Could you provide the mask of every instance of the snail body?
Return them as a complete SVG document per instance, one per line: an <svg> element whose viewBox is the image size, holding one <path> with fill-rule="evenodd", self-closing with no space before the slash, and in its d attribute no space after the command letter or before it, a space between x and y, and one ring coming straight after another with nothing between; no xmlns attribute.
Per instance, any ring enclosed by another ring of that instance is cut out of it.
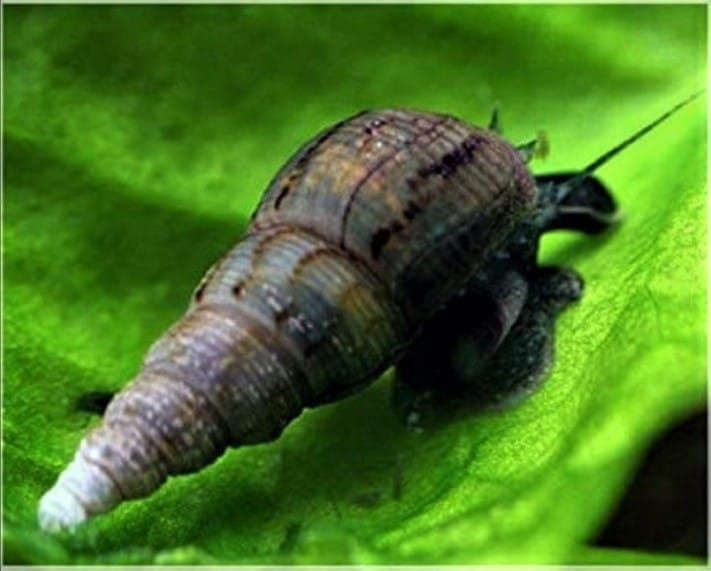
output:
<svg viewBox="0 0 711 571"><path fill-rule="evenodd" d="M538 238L545 229L561 227L591 232L605 228L616 207L608 191L589 174L535 180L526 166L530 148L513 146L491 129L475 127L447 115L394 109L364 112L330 127L300 148L272 180L251 220L245 237L214 265L197 288L186 314L150 348L139 374L109 403L101 423L83 439L72 461L39 503L39 524L51 531L72 527L127 500L150 495L171 475L194 472L216 460L227 448L272 440L306 408L337 400L364 387L405 354L413 339L427 334L427 322L473 283L498 284L489 274L514 274L524 281L535 266ZM492 350L506 334L523 308L527 289L509 280L518 299L496 314L506 315ZM584 221L603 220L598 229L585 228Z"/></svg>

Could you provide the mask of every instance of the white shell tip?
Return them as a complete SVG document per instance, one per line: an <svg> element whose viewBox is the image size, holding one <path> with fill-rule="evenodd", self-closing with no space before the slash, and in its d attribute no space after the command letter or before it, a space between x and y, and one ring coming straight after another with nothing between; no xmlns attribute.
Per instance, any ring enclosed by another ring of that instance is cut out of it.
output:
<svg viewBox="0 0 711 571"><path fill-rule="evenodd" d="M38 521L40 526L44 531L53 532L70 529L83 522L87 519L88 515L82 505L74 495L68 491L66 487L59 482L45 494L40 501L38 512Z"/></svg>

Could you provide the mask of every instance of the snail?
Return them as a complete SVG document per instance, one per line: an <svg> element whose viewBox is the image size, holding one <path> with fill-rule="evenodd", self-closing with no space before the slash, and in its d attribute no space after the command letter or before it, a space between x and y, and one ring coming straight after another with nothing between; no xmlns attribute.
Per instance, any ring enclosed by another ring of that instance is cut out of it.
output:
<svg viewBox="0 0 711 571"><path fill-rule="evenodd" d="M582 280L571 269L539 267L536 259L540 234L558 228L597 234L615 223L617 207L612 195L593 173L608 160L688 102L690 97L579 171L534 177L526 166L541 140L515 147L501 136L496 111L488 128L472 126L449 115L400 109L366 111L333 125L302 146L270 182L241 241L216 262L198 286L186 314L152 345L136 378L109 402L101 423L83 439L73 459L39 503L38 518L41 529L52 531L71 528L126 501L152 494L169 476L194 472L216 460L227 448L274 440L304 409L339 400L367 386L390 366L397 363L399 383L418 394L437 386L484 386L491 371L498 372L498 385L531 387L531 371L500 357L511 349L523 358L543 354L549 357L534 360L542 370L550 367L550 327L557 312L582 294ZM477 365L469 368L452 348L463 334L478 355ZM430 364L420 362L424 346L429 352Z"/></svg>

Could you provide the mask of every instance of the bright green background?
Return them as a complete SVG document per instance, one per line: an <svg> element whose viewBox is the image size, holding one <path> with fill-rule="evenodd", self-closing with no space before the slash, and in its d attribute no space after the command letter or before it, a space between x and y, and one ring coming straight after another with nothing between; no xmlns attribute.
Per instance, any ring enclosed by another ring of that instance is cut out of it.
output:
<svg viewBox="0 0 711 571"><path fill-rule="evenodd" d="M626 220L618 231L606 238L547 237L544 257L575 266L587 279L586 297L559 320L557 371L540 392L512 411L454 420L438 430L410 434L398 424L388 404L389 378L347 401L306 413L275 443L232 451L200 474L172 480L151 499L128 503L70 535L52 537L39 532L35 522L37 501L71 457L82 434L95 419L71 409L75 398L87 390L115 390L134 374L148 345L180 314L203 271L237 239L269 178L299 144L328 124L366 107L405 106L448 112L475 123L486 122L494 101L500 102L506 135L520 143L545 128L553 146L549 159L533 166L539 172L580 167L706 82L706 6L217 7L5 7L5 221L4 547L7 562L420 563L527 562L546 563L683 561L669 556L585 548L616 503L647 444L673 421L704 405L706 381L705 304L706 108L702 97L599 172L619 198ZM404 495L396 500L390 490L400 479Z"/></svg>

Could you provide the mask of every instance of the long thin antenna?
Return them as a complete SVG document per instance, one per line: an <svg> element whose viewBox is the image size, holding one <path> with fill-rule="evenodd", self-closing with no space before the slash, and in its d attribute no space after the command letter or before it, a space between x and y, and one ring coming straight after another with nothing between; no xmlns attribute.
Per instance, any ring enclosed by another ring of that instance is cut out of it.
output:
<svg viewBox="0 0 711 571"><path fill-rule="evenodd" d="M672 115L706 91L702 89L684 100L677 104L658 118L647 125L622 142L603 154L592 162L581 171L580 175L585 175L590 174L602 165L608 161L628 146L653 129Z"/></svg>
<svg viewBox="0 0 711 571"><path fill-rule="evenodd" d="M539 221L540 227L545 228L560 215L563 203L572 192L584 188L586 181L595 170L607 162L624 149L701 95L706 90L702 89L677 104L655 120L645 126L628 138L603 154L580 171L570 173L568 178L561 181L552 181L546 188L546 192L539 192ZM588 222L593 219L600 219L605 227L609 226L616 216L614 200L612 196L608 197L609 204L597 212L594 207L582 205L585 214L588 218ZM570 208L581 208L574 205L564 206L573 214ZM548 177L561 178L565 175L548 175ZM538 177L542 180L547 177Z"/></svg>

